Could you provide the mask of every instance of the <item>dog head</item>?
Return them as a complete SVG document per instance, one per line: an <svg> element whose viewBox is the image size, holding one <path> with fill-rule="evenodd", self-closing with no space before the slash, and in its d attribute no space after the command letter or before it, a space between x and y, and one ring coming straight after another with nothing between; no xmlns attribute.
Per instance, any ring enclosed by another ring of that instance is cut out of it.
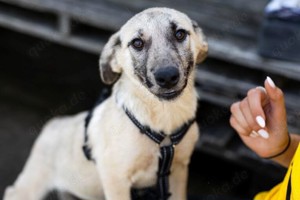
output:
<svg viewBox="0 0 300 200"><path fill-rule="evenodd" d="M136 15L132 18L116 33L112 35L102 52L100 59L100 69L102 81L107 84L112 84L117 81L121 74L127 77L136 84L141 84L149 90L149 91L160 99L169 100L173 99L180 95L188 83L190 74L196 64L204 60L207 54L208 47L203 34L197 23L193 21L184 14L176 10L165 8L150 8Z"/></svg>

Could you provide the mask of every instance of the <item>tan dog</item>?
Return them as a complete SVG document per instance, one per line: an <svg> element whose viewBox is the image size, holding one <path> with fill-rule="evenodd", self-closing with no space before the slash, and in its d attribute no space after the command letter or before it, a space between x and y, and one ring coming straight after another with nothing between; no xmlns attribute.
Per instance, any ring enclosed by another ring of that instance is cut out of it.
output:
<svg viewBox="0 0 300 200"><path fill-rule="evenodd" d="M206 56L208 48L201 30L197 25L184 14L172 9L162 8L152 8L144 11L131 18L118 32L111 36L102 53L100 60L101 79L108 84L114 84L112 95L101 104L96 107L87 130L88 134L88 142L94 162L87 160L82 151L84 136L84 122L87 112L83 112L71 117L56 118L47 123L35 143L29 158L22 172L14 184L6 190L4 200L40 200L51 190L55 189L63 192L70 193L82 199L89 200L130 200L130 188L141 188L155 185L157 178L158 162L160 153L159 146L142 134L125 113L123 107L127 108L141 123L156 131L162 131L167 135L169 135L189 120L195 117L197 106L197 96L194 85L195 64L201 62ZM171 167L170 184L171 200L186 200L186 192L189 160L199 135L197 123L193 123L180 143L176 146L173 162ZM166 138L162 145L170 143Z"/></svg>

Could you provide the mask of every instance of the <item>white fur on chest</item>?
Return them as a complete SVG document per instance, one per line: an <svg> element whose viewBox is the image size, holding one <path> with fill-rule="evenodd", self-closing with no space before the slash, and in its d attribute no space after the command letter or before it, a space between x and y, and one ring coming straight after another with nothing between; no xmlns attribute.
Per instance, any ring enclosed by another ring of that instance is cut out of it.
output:
<svg viewBox="0 0 300 200"><path fill-rule="evenodd" d="M119 82L115 84L113 93L113 97L118 107L124 106L138 119L140 123L148 126L152 129L156 131L162 131L168 135L173 133L176 129L180 127L185 123L195 117L197 106L197 93L194 87L193 83L188 84L185 89L179 97L174 100L168 101L159 99L151 93L149 91L145 90L143 85L136 85L126 80L126 75L124 75Z"/></svg>
<svg viewBox="0 0 300 200"><path fill-rule="evenodd" d="M138 188L147 187L155 185L157 179L158 161L160 154L160 147L153 141L145 135L141 134L139 130L132 122L125 113L122 107L124 105L135 115L142 124L150 126L154 131L163 131L167 134L170 134L194 116L197 103L191 100L189 104L177 105L172 106L172 104L161 105L160 101L156 106L144 107L143 102L135 101L135 98L122 94L122 99L117 102L116 99L120 94L111 97L101 105L96 108L89 127L89 140L92 148L94 158L96 158L98 167L104 166L108 166L118 174L126 174L126 176L134 188ZM175 150L175 154L173 166L180 162L187 164L195 143L198 137L198 130L196 124L194 128L191 127L187 134ZM193 97L193 94L187 94L186 98Z"/></svg>
<svg viewBox="0 0 300 200"><path fill-rule="evenodd" d="M135 126L127 117L122 109L109 105L113 102L105 102L107 106L100 107L95 111L96 115L92 119L89 130L90 142L93 152L93 156L97 159L100 169L102 165L109 165L111 169L116 171L116 173L127 174L127 177L133 185L135 187L143 187L156 184L156 174L158 167L159 147L145 135L141 134L139 130ZM117 121L113 120L106 120L109 118L114 119L118 119Z"/></svg>

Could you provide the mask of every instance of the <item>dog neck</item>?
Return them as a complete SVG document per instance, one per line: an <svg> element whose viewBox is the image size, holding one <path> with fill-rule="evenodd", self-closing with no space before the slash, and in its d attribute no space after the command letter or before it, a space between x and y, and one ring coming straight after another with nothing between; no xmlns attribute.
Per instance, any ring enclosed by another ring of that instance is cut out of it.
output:
<svg viewBox="0 0 300 200"><path fill-rule="evenodd" d="M136 84L129 80L125 80L127 77L121 77L119 81L115 85L113 91L113 96L119 108L122 109L123 106L129 110L139 121L141 123L150 127L156 131L163 131L166 135L170 134L185 123L191 119L195 117L197 106L197 95L192 77L186 87L183 91L181 95L175 99L169 101L160 99L148 91L145 86Z"/></svg>

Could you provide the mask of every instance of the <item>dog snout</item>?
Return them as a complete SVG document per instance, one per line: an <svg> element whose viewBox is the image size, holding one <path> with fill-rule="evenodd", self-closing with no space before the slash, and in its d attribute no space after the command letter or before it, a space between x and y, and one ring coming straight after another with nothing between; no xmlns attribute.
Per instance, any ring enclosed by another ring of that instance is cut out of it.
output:
<svg viewBox="0 0 300 200"><path fill-rule="evenodd" d="M179 82L179 78L180 76L178 68L170 66L166 67L164 67L157 70L154 74L155 79L157 84L161 87L164 88L169 89L173 87Z"/></svg>

